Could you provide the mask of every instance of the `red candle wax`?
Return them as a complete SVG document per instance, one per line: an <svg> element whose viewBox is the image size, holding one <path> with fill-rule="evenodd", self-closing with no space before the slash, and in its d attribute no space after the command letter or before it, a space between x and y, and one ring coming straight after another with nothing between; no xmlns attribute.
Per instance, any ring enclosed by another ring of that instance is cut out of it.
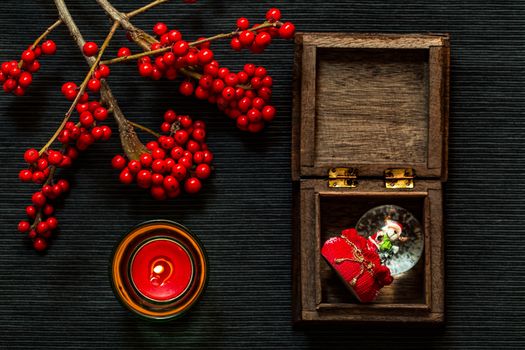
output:
<svg viewBox="0 0 525 350"><path fill-rule="evenodd" d="M156 302L167 302L172 301L180 297L188 290L191 285L194 273L194 268L192 260L188 251L177 241L168 237L159 237L147 241L138 246L132 257L131 262L130 271L131 281L138 292L146 298Z"/></svg>
<svg viewBox="0 0 525 350"><path fill-rule="evenodd" d="M135 227L120 240L114 250L111 262L110 274L113 290L119 301L128 309L139 316L152 320L170 320L180 317L196 303L206 288L208 272L208 262L204 248L198 239L185 227L177 223L163 220L156 220L143 223Z"/></svg>

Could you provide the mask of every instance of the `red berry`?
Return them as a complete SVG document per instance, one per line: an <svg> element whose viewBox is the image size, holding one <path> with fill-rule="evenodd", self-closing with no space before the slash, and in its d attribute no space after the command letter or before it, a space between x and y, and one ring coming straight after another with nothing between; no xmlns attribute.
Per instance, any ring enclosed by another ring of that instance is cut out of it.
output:
<svg viewBox="0 0 525 350"><path fill-rule="evenodd" d="M53 230L57 228L58 226L58 220L54 217L48 217L46 221L47 224L50 230Z"/></svg>
<svg viewBox="0 0 525 350"><path fill-rule="evenodd" d="M69 182L63 179L60 179L57 183L57 184L61 189L62 192L68 192L70 187Z"/></svg>
<svg viewBox="0 0 525 350"><path fill-rule="evenodd" d="M267 11L266 16L267 21L272 22L279 21L281 18L281 12L279 9L275 8L272 8Z"/></svg>
<svg viewBox="0 0 525 350"><path fill-rule="evenodd" d="M155 24L153 28L153 32L158 36L160 37L168 31L168 28L166 24L161 22L159 22Z"/></svg>
<svg viewBox="0 0 525 350"><path fill-rule="evenodd" d="M44 158L39 158L37 162L37 169L44 171L48 166L48 161Z"/></svg>
<svg viewBox="0 0 525 350"><path fill-rule="evenodd" d="M64 95L65 96L67 100L74 100L77 94L77 91L74 89L70 89L65 92Z"/></svg>
<svg viewBox="0 0 525 350"><path fill-rule="evenodd" d="M222 92L222 97L228 101L234 98L235 96L235 89L232 87L226 87Z"/></svg>
<svg viewBox="0 0 525 350"><path fill-rule="evenodd" d="M3 87L4 91L6 92L10 92L17 88L17 81L14 79L8 79L4 82Z"/></svg>
<svg viewBox="0 0 525 350"><path fill-rule="evenodd" d="M249 21L247 18L243 17L239 18L238 18L236 22L237 27L241 30L245 30L249 28Z"/></svg>
<svg viewBox="0 0 525 350"><path fill-rule="evenodd" d="M167 192L168 191L174 191L178 189L179 187L179 183L177 179L173 176L169 175L165 177L164 176L163 185Z"/></svg>
<svg viewBox="0 0 525 350"><path fill-rule="evenodd" d="M36 57L35 54L33 50L27 49L29 50L26 50L22 53L21 58L25 63L30 63L34 61Z"/></svg>
<svg viewBox="0 0 525 350"><path fill-rule="evenodd" d="M151 171L147 170L141 170L137 175L137 183L140 187L144 188L148 188L151 186L152 176Z"/></svg>
<svg viewBox="0 0 525 350"><path fill-rule="evenodd" d="M32 74L28 72L22 72L18 80L18 84L22 87L25 88L29 86L32 82Z"/></svg>
<svg viewBox="0 0 525 350"><path fill-rule="evenodd" d="M153 159L151 155L147 153L142 153L140 157L140 161L143 167L150 167L153 161Z"/></svg>
<svg viewBox="0 0 525 350"><path fill-rule="evenodd" d="M259 132L264 128L264 124L260 122L256 122L258 123L250 123L248 126L248 131L255 133Z"/></svg>
<svg viewBox="0 0 525 350"><path fill-rule="evenodd" d="M26 152L24 154L24 159L27 163L31 164L37 161L39 157L39 154L37 150L33 148L26 150Z"/></svg>
<svg viewBox="0 0 525 350"><path fill-rule="evenodd" d="M166 192L164 188L160 186L153 186L150 191L153 198L157 200L165 200L167 196L166 197Z"/></svg>
<svg viewBox="0 0 525 350"><path fill-rule="evenodd" d="M181 83L179 87L179 91L182 95L187 96L189 96L193 94L194 88L193 83L189 81L185 81Z"/></svg>
<svg viewBox="0 0 525 350"><path fill-rule="evenodd" d="M99 74L101 78L107 78L110 74L110 70L109 66L101 64L96 70L96 74L97 72Z"/></svg>
<svg viewBox="0 0 525 350"><path fill-rule="evenodd" d="M180 32L176 30L170 30L168 33L168 37L170 42L173 43L180 41L182 38L182 36Z"/></svg>
<svg viewBox="0 0 525 350"><path fill-rule="evenodd" d="M49 151L48 154L48 162L53 165L57 165L61 163L63 158L63 156L61 152L57 151Z"/></svg>
<svg viewBox="0 0 525 350"><path fill-rule="evenodd" d="M286 39L292 39L295 33L295 26L290 22L285 22L279 29L279 34L281 38Z"/></svg>
<svg viewBox="0 0 525 350"><path fill-rule="evenodd" d="M212 162L214 157L212 152L208 150L206 150L203 152L204 156L204 162L208 164L212 164L210 163Z"/></svg>
<svg viewBox="0 0 525 350"><path fill-rule="evenodd" d="M186 41L182 40L178 40L172 47L172 52L177 56L182 56L186 55L189 49L189 45Z"/></svg>
<svg viewBox="0 0 525 350"><path fill-rule="evenodd" d="M34 73L36 72L40 69L40 65L39 61L35 59L32 63L27 66L27 71L32 72L30 73Z"/></svg>
<svg viewBox="0 0 525 350"><path fill-rule="evenodd" d="M164 117L165 122L172 123L176 121L177 115L174 111L170 109L165 112L163 117Z"/></svg>
<svg viewBox="0 0 525 350"><path fill-rule="evenodd" d="M183 156L184 150L182 147L178 146L176 147L175 147L171 150L170 155L173 159L177 160L181 158Z"/></svg>
<svg viewBox="0 0 525 350"><path fill-rule="evenodd" d="M30 170L26 169L24 169L19 172L19 179L23 182L30 182L32 179L33 174Z"/></svg>
<svg viewBox="0 0 525 350"><path fill-rule="evenodd" d="M189 137L188 132L184 130L179 130L175 132L174 137L174 138L178 145L182 146L188 141Z"/></svg>
<svg viewBox="0 0 525 350"><path fill-rule="evenodd" d="M127 163L125 158L124 157L120 155L117 155L113 157L112 162L112 167L117 170L121 170L125 168Z"/></svg>
<svg viewBox="0 0 525 350"><path fill-rule="evenodd" d="M136 174L141 170L142 166L141 167L141 162L137 160L131 160L128 164L127 166L131 174L135 175Z"/></svg>
<svg viewBox="0 0 525 350"><path fill-rule="evenodd" d="M181 181L186 177L187 173L187 168L183 165L181 164L177 164L173 166L172 171L172 176L173 176L179 181Z"/></svg>
<svg viewBox="0 0 525 350"><path fill-rule="evenodd" d="M93 114L94 118L98 121L103 121L107 118L108 114L108 112L106 108L102 107L97 107L99 108L96 108Z"/></svg>
<svg viewBox="0 0 525 350"><path fill-rule="evenodd" d="M41 171L36 171L33 173L32 180L32 181L39 184L44 182L46 177L45 174Z"/></svg>
<svg viewBox="0 0 525 350"><path fill-rule="evenodd" d="M27 221L23 220L18 223L18 231L22 233L25 233L29 231L30 229L30 223Z"/></svg>
<svg viewBox="0 0 525 350"><path fill-rule="evenodd" d="M166 153L163 149L158 147L158 144L156 148L151 151L151 156L152 154L153 159L163 159L166 157Z"/></svg>
<svg viewBox="0 0 525 350"><path fill-rule="evenodd" d="M189 128L193 125L193 121L192 121L191 117L187 116L180 116L180 123L183 128Z"/></svg>
<svg viewBox="0 0 525 350"><path fill-rule="evenodd" d="M269 33L265 32L260 32L262 33L258 33L255 39L255 44L260 47L263 48L267 46L271 43L271 39L272 39Z"/></svg>
<svg viewBox="0 0 525 350"><path fill-rule="evenodd" d="M191 51L185 56L185 58L187 65L192 66L197 65L199 62L199 54ZM201 63L203 62L202 60Z"/></svg>
<svg viewBox="0 0 525 350"><path fill-rule="evenodd" d="M151 179L152 184L158 186L163 184L163 182L164 176L162 175L163 174L153 173Z"/></svg>
<svg viewBox="0 0 525 350"><path fill-rule="evenodd" d="M189 169L192 167L193 163L193 158L190 154L190 156L184 156L178 160L178 163L182 165L188 169Z"/></svg>
<svg viewBox="0 0 525 350"><path fill-rule="evenodd" d="M36 206L40 207L44 205L46 202L46 198L43 193L39 191L40 192L35 192L32 196L32 203Z"/></svg>
<svg viewBox="0 0 525 350"><path fill-rule="evenodd" d="M144 77L148 77L152 75L153 69L153 65L152 65L149 63L143 63L138 66L139 72L140 75Z"/></svg>
<svg viewBox="0 0 525 350"><path fill-rule="evenodd" d="M88 57L96 55L98 51L98 45L94 42L86 42L83 47L83 53Z"/></svg>
<svg viewBox="0 0 525 350"><path fill-rule="evenodd" d="M186 148L189 152L194 153L198 151L200 151L200 146L199 142L193 140L189 140L186 146Z"/></svg>
<svg viewBox="0 0 525 350"><path fill-rule="evenodd" d="M119 176L119 179L121 183L126 184L131 184L133 181L133 176L129 170L130 169L124 168L121 172Z"/></svg>
<svg viewBox="0 0 525 350"><path fill-rule="evenodd" d="M41 234L46 232L50 229L49 228L46 222L41 222L37 224L36 229L37 233Z"/></svg>
<svg viewBox="0 0 525 350"><path fill-rule="evenodd" d="M155 149L159 148L159 146L157 142L155 141L151 141L146 144L146 148L150 150L151 151L155 150Z"/></svg>
<svg viewBox="0 0 525 350"><path fill-rule="evenodd" d="M56 52L57 47L56 46L55 42L52 40L46 40L43 44L42 42L41 49L42 53L46 55L54 55Z"/></svg>
<svg viewBox="0 0 525 350"><path fill-rule="evenodd" d="M22 86L18 85L13 91L13 94L16 96L23 96L25 94L25 90Z"/></svg>
<svg viewBox="0 0 525 350"><path fill-rule="evenodd" d="M80 115L79 120L81 124L81 125L87 128L92 126L94 122L94 120L93 116L91 112L84 112Z"/></svg>
<svg viewBox="0 0 525 350"><path fill-rule="evenodd" d="M195 128L193 131L192 136L194 140L201 142L205 140L206 136L206 131L202 128Z"/></svg>
<svg viewBox="0 0 525 350"><path fill-rule="evenodd" d="M54 207L52 205L48 204L46 204L43 209L43 211L44 215L48 216L52 215L54 211ZM50 185L51 190L52 192L52 188Z"/></svg>
<svg viewBox="0 0 525 350"><path fill-rule="evenodd" d="M61 90L65 96L68 91L77 89L77 85L73 82L67 82L62 85Z"/></svg>
<svg viewBox="0 0 525 350"><path fill-rule="evenodd" d="M101 86L100 80L95 78L93 78L89 80L87 86L89 90L93 92L97 92L100 90Z"/></svg>
<svg viewBox="0 0 525 350"><path fill-rule="evenodd" d="M36 215L37 211L35 206L34 206L31 205L26 207L26 213L28 217L32 219L36 217Z"/></svg>
<svg viewBox="0 0 525 350"><path fill-rule="evenodd" d="M33 243L33 246L35 250L40 252L45 250L47 247L47 243L45 239L39 237L35 239Z"/></svg>
<svg viewBox="0 0 525 350"><path fill-rule="evenodd" d="M151 169L156 173L162 174L165 172L166 168L165 161L162 159L157 159L152 162Z"/></svg>
<svg viewBox="0 0 525 350"><path fill-rule="evenodd" d="M211 173L211 169L209 165L205 164L201 164L199 165L198 165L195 172L196 176L200 179L207 179L210 175Z"/></svg>
<svg viewBox="0 0 525 350"><path fill-rule="evenodd" d="M262 116L265 121L268 122L272 121L274 118L276 113L276 109L272 106L268 105L269 106L265 106L262 111Z"/></svg>
<svg viewBox="0 0 525 350"><path fill-rule="evenodd" d="M127 47L122 47L118 50L117 57L126 57L131 55L131 50Z"/></svg>
<svg viewBox="0 0 525 350"><path fill-rule="evenodd" d="M167 122L163 122L161 125L160 130L161 128L161 132L166 133L170 132L171 128L171 124Z"/></svg>
<svg viewBox="0 0 525 350"><path fill-rule="evenodd" d="M214 55L212 51L209 49L201 49L198 55L199 62L204 65L210 63L213 59Z"/></svg>
<svg viewBox="0 0 525 350"><path fill-rule="evenodd" d="M239 40L243 46L248 46L252 44L253 43L255 39L255 34L252 32L247 30L243 30L239 35Z"/></svg>
<svg viewBox="0 0 525 350"><path fill-rule="evenodd" d="M192 177L185 181L184 187L185 191L190 194L194 194L200 191L202 187L200 180L194 177Z"/></svg>

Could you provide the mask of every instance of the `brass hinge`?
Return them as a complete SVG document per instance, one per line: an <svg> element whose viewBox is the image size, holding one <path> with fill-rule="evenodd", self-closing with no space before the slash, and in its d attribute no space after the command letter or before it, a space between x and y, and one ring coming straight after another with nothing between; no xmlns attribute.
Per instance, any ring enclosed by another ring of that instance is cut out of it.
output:
<svg viewBox="0 0 525 350"><path fill-rule="evenodd" d="M328 187L332 187L334 188L338 187L347 188L353 188L357 187L357 168L330 168L328 175Z"/></svg>
<svg viewBox="0 0 525 350"><path fill-rule="evenodd" d="M414 188L414 181L415 173L412 168L392 168L390 169L386 169L384 173L385 179L385 187L391 189L410 189Z"/></svg>

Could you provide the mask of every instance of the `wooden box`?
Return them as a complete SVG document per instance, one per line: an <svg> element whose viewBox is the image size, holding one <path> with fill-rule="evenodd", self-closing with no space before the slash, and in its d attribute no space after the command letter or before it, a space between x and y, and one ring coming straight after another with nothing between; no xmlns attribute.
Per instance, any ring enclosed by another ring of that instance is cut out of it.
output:
<svg viewBox="0 0 525 350"><path fill-rule="evenodd" d="M306 323L329 321L345 321L363 323L441 323L444 319L444 260L442 186L447 177L447 148L449 69L449 41L447 35L299 33L296 37L292 156L294 232L293 257L293 314L295 322ZM343 229L353 227L361 215L371 208L384 204L394 204L406 208L420 220L424 233L424 253L416 266L396 279L393 284L384 288L376 301L370 304L360 304L321 257L320 248L326 240ZM339 178L328 180L330 169L339 173Z"/></svg>

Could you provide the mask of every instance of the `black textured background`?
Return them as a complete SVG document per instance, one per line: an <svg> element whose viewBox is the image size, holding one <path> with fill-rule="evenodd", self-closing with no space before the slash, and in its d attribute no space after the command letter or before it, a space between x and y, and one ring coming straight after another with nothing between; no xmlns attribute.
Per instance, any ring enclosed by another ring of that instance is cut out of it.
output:
<svg viewBox="0 0 525 350"><path fill-rule="evenodd" d="M79 81L86 72L86 65L63 27L50 36L59 43L58 56L46 58L28 97L17 98L0 93L0 197L0 348L9 348L267 348L463 348L523 348L525 344L525 273L523 213L525 207L524 96L525 1L462 1L235 1L201 0L191 7L175 0L135 19L135 23L149 30L158 19L178 27L191 38L230 30L240 14L255 20L262 18L267 8L276 2L286 17L304 31L450 32L452 40L451 128L450 141L450 179L446 187L446 327L433 332L411 329L353 328L294 330L291 326L290 135L292 43L279 41L265 55L253 56L219 49L216 54L223 64L238 68L247 60L266 65L275 81L274 98L280 116L261 136L242 135L213 107L179 96L173 83L145 81L137 77L134 65L114 67L110 83L127 116L157 128L163 111L170 107L205 119L209 124L209 144L216 156L216 173L201 196L163 203L154 202L142 191L120 185L109 164L112 156L120 150L117 138L89 149L66 175L73 183L73 190L58 213L62 230L45 257L36 255L15 230L35 186L17 182L24 148L42 146L58 125L69 104L60 95L60 84L71 79ZM140 221L157 218L173 219L196 231L208 250L211 266L209 286L202 301L184 318L168 324L153 324L134 318L115 300L108 282L107 267L111 249L121 234ZM52 1L2 1L0 15L0 60L16 59L25 46L57 18ZM67 1L86 38L101 42L110 25L94 0ZM118 0L114 4L125 12L147 2ZM126 40L121 32L110 49L111 56Z"/></svg>

